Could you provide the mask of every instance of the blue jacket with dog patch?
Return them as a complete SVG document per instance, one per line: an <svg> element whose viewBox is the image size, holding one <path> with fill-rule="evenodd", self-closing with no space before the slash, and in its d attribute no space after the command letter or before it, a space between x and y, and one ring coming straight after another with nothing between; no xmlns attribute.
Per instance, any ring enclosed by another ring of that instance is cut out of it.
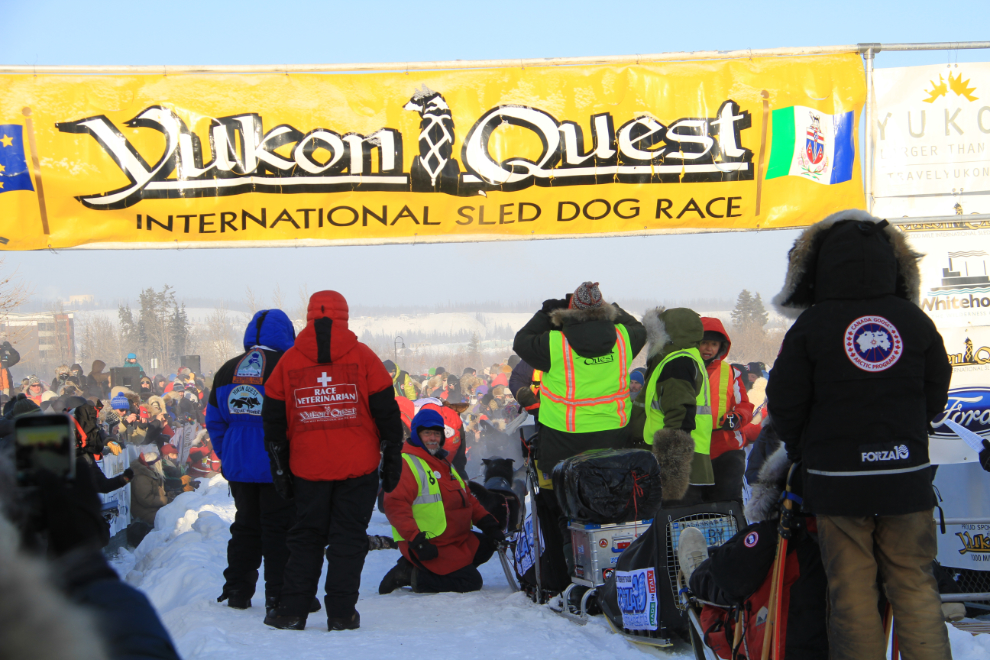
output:
<svg viewBox="0 0 990 660"><path fill-rule="evenodd" d="M264 385L283 353L294 344L295 334L294 327L286 314L278 309L258 311L247 326L244 337L245 352L225 363L216 373L206 412L206 425L216 454L221 459L222 473L228 481L259 483L272 483L269 459L264 446L264 431L261 414L264 397Z"/></svg>

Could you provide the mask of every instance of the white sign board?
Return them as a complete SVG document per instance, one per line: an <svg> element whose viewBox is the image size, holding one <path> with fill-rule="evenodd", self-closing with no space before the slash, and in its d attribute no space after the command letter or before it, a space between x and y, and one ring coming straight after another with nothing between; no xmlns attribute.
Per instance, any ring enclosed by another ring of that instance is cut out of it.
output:
<svg viewBox="0 0 990 660"><path fill-rule="evenodd" d="M514 555L515 561L515 567L518 574L523 576L535 563L535 554L533 524L532 516L527 517L521 532L517 533L517 543ZM542 556L546 546L541 528L540 535L540 555Z"/></svg>
<svg viewBox="0 0 990 660"><path fill-rule="evenodd" d="M130 523L130 485L128 484L123 487L110 493L100 495L101 502L105 505L110 504L116 505L117 513L110 520L110 533L111 537L128 527ZM129 466L129 460L126 451L119 455L107 454L97 464L108 479L122 474Z"/></svg>
<svg viewBox="0 0 990 660"><path fill-rule="evenodd" d="M873 86L876 100L873 130L874 158L873 181L874 215L887 218L981 214L990 213L990 63L963 63L948 67L944 65L875 69Z"/></svg>
<svg viewBox="0 0 990 660"><path fill-rule="evenodd" d="M939 231L910 231L909 237L912 247L925 255L919 263L921 274L921 307L934 321L943 339L948 360L953 368L948 403L943 413L931 422L935 432L929 451L932 464L974 463L978 455L945 422L950 420L990 440L990 229L958 229L946 228Z"/></svg>
<svg viewBox="0 0 990 660"><path fill-rule="evenodd" d="M934 482L942 498L941 506L947 519L963 519L981 521L961 524L948 524L945 536L939 530L937 559L943 566L984 571L990 571L990 476L977 464L963 465L946 465L939 468Z"/></svg>

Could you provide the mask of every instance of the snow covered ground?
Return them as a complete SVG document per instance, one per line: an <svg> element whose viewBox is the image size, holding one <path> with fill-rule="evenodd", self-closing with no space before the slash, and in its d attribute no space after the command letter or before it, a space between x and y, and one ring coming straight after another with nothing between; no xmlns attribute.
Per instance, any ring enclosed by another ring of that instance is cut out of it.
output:
<svg viewBox="0 0 990 660"><path fill-rule="evenodd" d="M220 475L201 485L198 491L185 493L159 512L155 529L132 554L124 550L113 564L129 583L143 590L155 605L184 659L243 660L290 657L296 660L331 657L378 658L406 658L456 654L479 660L521 658L629 658L640 660L645 655L660 655L671 660L693 657L689 646L681 644L668 651L644 651L610 632L603 617L594 617L586 627L577 625L528 600L522 593L511 594L499 563L494 559L480 568L486 584L480 593L419 595L404 591L381 597L377 592L379 581L400 555L397 550L370 552L362 576L362 592L358 607L362 619L361 630L328 633L323 612L311 615L305 632L279 631L263 626L263 587L261 583L250 610L237 611L215 602L222 588L230 523L235 513L226 483ZM990 656L990 635L972 636L949 627L955 660L982 660ZM368 533L385 535L391 532L384 516L376 511Z"/></svg>

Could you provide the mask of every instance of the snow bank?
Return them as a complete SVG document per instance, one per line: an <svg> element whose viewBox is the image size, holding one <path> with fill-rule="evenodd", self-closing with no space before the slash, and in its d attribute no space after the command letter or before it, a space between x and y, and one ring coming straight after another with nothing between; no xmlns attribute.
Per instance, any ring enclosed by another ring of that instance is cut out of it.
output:
<svg viewBox="0 0 990 660"><path fill-rule="evenodd" d="M432 657L439 654L467 654L474 659L610 657L641 660L645 652L610 632L603 617L594 617L587 626L578 626L529 601L522 593L511 593L496 558L480 568L486 584L480 593L420 595L404 591L382 596L376 592L379 581L400 556L396 550L370 552L362 576L362 591L358 606L362 619L361 630L328 633L323 612L310 615L306 631L279 631L263 626L263 582L250 610L237 611L215 602L222 589L230 524L235 513L225 480L217 476L202 484L198 491L183 494L159 512L155 529L133 553L122 551L114 566L128 582L144 591L155 605L184 659L239 660L291 657L295 660L334 657L377 658ZM972 636L949 627L955 660L975 660L990 657L990 635ZM383 515L375 511L368 533L386 535L391 531ZM693 658L689 646L681 645L661 655L672 660Z"/></svg>

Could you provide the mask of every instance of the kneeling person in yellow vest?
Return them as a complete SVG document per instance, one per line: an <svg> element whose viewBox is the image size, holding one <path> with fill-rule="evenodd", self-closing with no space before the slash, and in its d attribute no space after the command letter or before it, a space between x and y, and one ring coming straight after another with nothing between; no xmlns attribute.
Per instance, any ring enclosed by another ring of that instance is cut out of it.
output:
<svg viewBox="0 0 990 660"><path fill-rule="evenodd" d="M423 408L412 420L410 437L404 445L402 475L396 488L384 496L384 508L402 555L397 564L384 577L379 588L381 595L409 585L417 593L466 592L482 589L482 577L476 568L490 559L498 544L504 540L504 533L496 519L475 498L452 466L444 449L445 427L443 417L434 410ZM472 532L472 524L477 525L482 533Z"/></svg>
<svg viewBox="0 0 990 660"><path fill-rule="evenodd" d="M666 310L661 307L645 312L643 320L648 338L647 382L635 402L638 416L644 414L642 439L647 445L651 445L661 467L664 504L688 505L702 502L700 487L714 485L710 453L712 422L710 392L706 368L698 349L704 333L701 317L691 309L679 308Z"/></svg>

